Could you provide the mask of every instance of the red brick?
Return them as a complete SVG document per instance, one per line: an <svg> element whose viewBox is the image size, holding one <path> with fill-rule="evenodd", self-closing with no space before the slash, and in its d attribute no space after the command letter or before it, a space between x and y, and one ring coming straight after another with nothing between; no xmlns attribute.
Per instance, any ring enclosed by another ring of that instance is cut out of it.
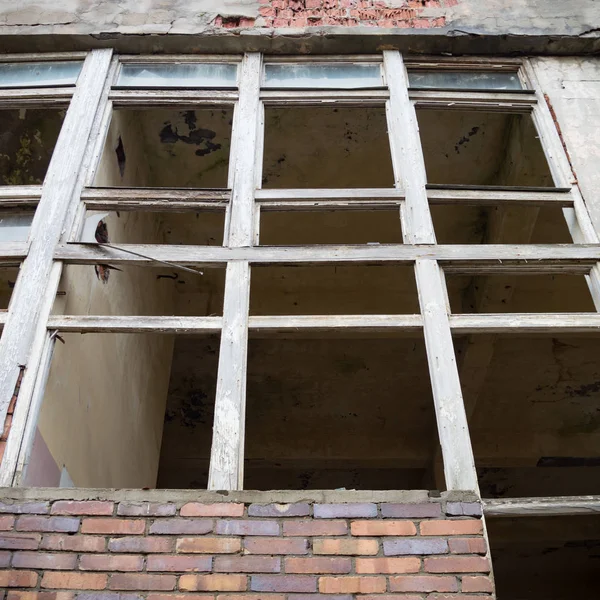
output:
<svg viewBox="0 0 600 600"><path fill-rule="evenodd" d="M187 534L188 535L202 535L213 531L213 521L205 519L190 519L175 518L171 519L160 519L155 521L151 526L149 530L150 534L169 535Z"/></svg>
<svg viewBox="0 0 600 600"><path fill-rule="evenodd" d="M349 555L376 555L379 550L379 545L377 540L373 539L318 539L313 541L313 554L320 554Z"/></svg>
<svg viewBox="0 0 600 600"><path fill-rule="evenodd" d="M6 600L74 600L75 596L74 592L69 592L61 591L63 592L35 591L19 591L15 590L13 591L9 591Z"/></svg>
<svg viewBox="0 0 600 600"><path fill-rule="evenodd" d="M394 592L455 592L459 591L458 582L456 577L448 576L437 576L415 575L405 576L390 577L390 590Z"/></svg>
<svg viewBox="0 0 600 600"><path fill-rule="evenodd" d="M399 558L356 558L356 572L363 574L392 573L390 574L401 573L415 573L420 570L421 562L419 558L413 557L403 557Z"/></svg>
<svg viewBox="0 0 600 600"><path fill-rule="evenodd" d="M176 583L176 576L172 575L159 575L139 573L121 573L111 575L108 588L112 590L134 590L138 591L151 590L157 590L170 591L175 589Z"/></svg>
<svg viewBox="0 0 600 600"><path fill-rule="evenodd" d="M249 537L244 540L244 549L251 554L267 554L271 555L278 554L282 554L303 555L308 553L308 544L307 539L299 538L284 539L280 538Z"/></svg>
<svg viewBox="0 0 600 600"><path fill-rule="evenodd" d="M394 521L392 520L362 520L351 522L351 533L355 536L411 536L416 535L416 527L411 521L403 520Z"/></svg>
<svg viewBox="0 0 600 600"><path fill-rule="evenodd" d="M41 587L55 589L72 589L95 590L102 590L106 588L108 578L106 574L65 572L46 572L42 577Z"/></svg>
<svg viewBox="0 0 600 600"><path fill-rule="evenodd" d="M485 539L482 537L478 537L474 538L449 538L449 546L451 553L458 554L479 554L483 555L486 554L487 548Z"/></svg>
<svg viewBox="0 0 600 600"><path fill-rule="evenodd" d="M482 533L482 523L480 520L471 519L467 520L441 520L423 521L420 525L420 531L421 535L428 536L461 535L472 535Z"/></svg>
<svg viewBox="0 0 600 600"><path fill-rule="evenodd" d="M151 553L166 553L174 551L174 541L169 538L126 537L121 538L110 538L108 545L109 552Z"/></svg>
<svg viewBox="0 0 600 600"><path fill-rule="evenodd" d="M213 572L238 573L279 573L281 569L281 562L280 558L257 556L244 556L238 557L223 556L215 558Z"/></svg>
<svg viewBox="0 0 600 600"><path fill-rule="evenodd" d="M152 593L147 596L146 600L214 600L214 596L211 594L176 594L178 593L170 594L152 594Z"/></svg>
<svg viewBox="0 0 600 600"><path fill-rule="evenodd" d="M215 530L217 534L231 535L268 536L276 536L280 534L280 526L276 521L270 520L218 520Z"/></svg>
<svg viewBox="0 0 600 600"><path fill-rule="evenodd" d="M202 575L186 575L181 576L179 580L179 589L183 591L246 591L247 587L247 576L243 575L222 574Z"/></svg>
<svg viewBox="0 0 600 600"><path fill-rule="evenodd" d="M307 558L285 558L285 573L350 573L352 566L351 559L346 557L311 557Z"/></svg>
<svg viewBox="0 0 600 600"><path fill-rule="evenodd" d="M184 517L244 517L244 504L240 503L216 503L206 504L194 502L190 502L181 507L180 515Z"/></svg>
<svg viewBox="0 0 600 600"><path fill-rule="evenodd" d="M360 593L364 594L373 593L384 593L386 590L386 577L360 577L319 577L319 591L326 594L337 593Z"/></svg>
<svg viewBox="0 0 600 600"><path fill-rule="evenodd" d="M387 503L381 504L381 513L384 518L419 518L432 518L441 517L441 503L425 502L420 504L409 504Z"/></svg>
<svg viewBox="0 0 600 600"><path fill-rule="evenodd" d="M7 570L5 571L0 571L0 589L12 587L35 587L38 582L38 574L32 571L23 571Z"/></svg>
<svg viewBox="0 0 600 600"><path fill-rule="evenodd" d="M307 520L287 521L283 522L283 532L284 536L339 536L347 534L348 530L346 521L341 520L315 521L307 518Z"/></svg>
<svg viewBox="0 0 600 600"><path fill-rule="evenodd" d="M146 521L139 520L112 518L85 518L82 523L81 533L108 534L121 534L125 535L144 534Z"/></svg>
<svg viewBox="0 0 600 600"><path fill-rule="evenodd" d="M77 558L77 554L66 554L62 553L58 554L38 552L18 552L13 555L12 566L16 568L20 568L54 570L71 570L76 568Z"/></svg>
<svg viewBox="0 0 600 600"><path fill-rule="evenodd" d="M493 585L491 580L489 577L481 576L468 576L466 575L462 577L462 585L461 590L464 592L486 592L493 593Z"/></svg>
<svg viewBox="0 0 600 600"><path fill-rule="evenodd" d="M434 557L426 558L424 562L425 571L433 573L478 573L476 572L486 573L490 571L488 559L484 557L472 557L452 556L450 557Z"/></svg>
<svg viewBox="0 0 600 600"><path fill-rule="evenodd" d="M290 592L307 593L316 592L317 586L317 578L312 576L302 575L256 575L251 577L251 590L261 592Z"/></svg>
<svg viewBox="0 0 600 600"><path fill-rule="evenodd" d="M70 515L86 515L109 516L113 514L114 502L104 501L57 501L52 505L51 514Z"/></svg>
<svg viewBox="0 0 600 600"><path fill-rule="evenodd" d="M467 594L453 594L437 593L433 593L427 596L427 600L492 600L491 595Z"/></svg>
<svg viewBox="0 0 600 600"><path fill-rule="evenodd" d="M78 531L80 522L80 518L56 516L52 517L34 516L20 516L17 520L15 529L19 531L61 532L74 533Z"/></svg>
<svg viewBox="0 0 600 600"><path fill-rule="evenodd" d="M212 563L212 557L208 556L177 556L153 555L147 557L147 571L170 571L207 572L211 571Z"/></svg>
<svg viewBox="0 0 600 600"><path fill-rule="evenodd" d="M238 538L221 538L200 537L196 538L181 538L177 540L177 552L184 553L196 553L223 554L236 553L241 550L241 540Z"/></svg>
<svg viewBox="0 0 600 600"><path fill-rule="evenodd" d="M15 516L9 515L2 515L4 516L0 516L0 530L3 531L9 531L14 528L13 527L15 522Z"/></svg>
<svg viewBox="0 0 600 600"><path fill-rule="evenodd" d="M48 534L43 536L40 548L46 550L82 552L104 552L106 549L106 540L104 537L80 535Z"/></svg>
<svg viewBox="0 0 600 600"><path fill-rule="evenodd" d="M0 535L0 549L7 549L11 550L15 549L30 550L37 549L40 543L41 537L40 533L31 533L27 534L23 533L4 533Z"/></svg>
<svg viewBox="0 0 600 600"><path fill-rule="evenodd" d="M5 568L9 567L11 559L12 553L7 551L0 551L0 568Z"/></svg>
<svg viewBox="0 0 600 600"><path fill-rule="evenodd" d="M217 600L285 600L285 594L254 593L256 594L217 594ZM303 600L311 600L310 594L308 598L304 595ZM190 596L186 595L185 600L189 598L193 598L196 596Z"/></svg>
<svg viewBox="0 0 600 600"><path fill-rule="evenodd" d="M359 600L423 600L424 597L422 595L402 594L384 594L382 595L361 595Z"/></svg>
<svg viewBox="0 0 600 600"><path fill-rule="evenodd" d="M142 556L121 554L117 555L95 554L81 556L80 563L80 569L83 571L141 571L144 563Z"/></svg>
<svg viewBox="0 0 600 600"><path fill-rule="evenodd" d="M10 503L0 502L0 513L25 514L49 514L49 502L34 502Z"/></svg>
<svg viewBox="0 0 600 600"><path fill-rule="evenodd" d="M120 502L116 513L121 516L156 516L161 517L174 516L176 513L176 505L171 503L165 504L145 502L134 503Z"/></svg>

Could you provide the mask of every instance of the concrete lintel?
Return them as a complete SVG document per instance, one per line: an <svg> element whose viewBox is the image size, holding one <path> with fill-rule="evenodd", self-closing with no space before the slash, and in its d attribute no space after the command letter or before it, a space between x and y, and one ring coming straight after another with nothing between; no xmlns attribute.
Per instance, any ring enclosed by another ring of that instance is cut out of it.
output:
<svg viewBox="0 0 600 600"><path fill-rule="evenodd" d="M61 33L59 28L37 26L35 33L26 28L0 27L0 53L41 52L76 51L110 47L123 54L165 53L170 54L183 53L188 54L262 52L269 54L368 54L379 53L385 49L399 50L404 53L418 55L488 55L505 56L528 55L587 55L600 53L600 37L575 35L518 35L507 33L490 34L486 32L440 29L421 30L399 29L324 27L276 29L263 28L235 29L210 28L189 34L124 33L118 31Z"/></svg>
<svg viewBox="0 0 600 600"><path fill-rule="evenodd" d="M37 488L15 487L13 488L0 488L0 499L5 502L16 501L47 500L103 500L139 502L143 501L161 503L171 502L180 505L191 501L208 503L231 502L256 503L264 504L273 503L315 502L322 503L347 503L382 502L410 504L433 502L479 502L478 496L472 492L455 491L451 492L442 492L441 496L431 495L425 490L364 491L360 490L307 490L293 491L283 490L253 491L249 490L241 491L171 490L111 489L81 488Z"/></svg>

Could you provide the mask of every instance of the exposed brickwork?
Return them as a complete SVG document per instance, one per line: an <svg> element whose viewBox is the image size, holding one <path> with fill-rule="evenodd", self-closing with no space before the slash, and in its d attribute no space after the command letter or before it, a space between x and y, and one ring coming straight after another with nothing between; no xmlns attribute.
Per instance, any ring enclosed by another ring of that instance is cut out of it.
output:
<svg viewBox="0 0 600 600"><path fill-rule="evenodd" d="M290 504L196 503L167 503L57 500L53 502L3 503L0 512L0 589L9 591L4 600L326 600L351 600L358 593L363 600L490 600L493 596L493 585L477 506L456 507L437 500L412 505L374 503L321 504L315 501Z"/></svg>
<svg viewBox="0 0 600 600"><path fill-rule="evenodd" d="M259 19L242 17L218 16L214 25L226 28L268 27L281 28L299 28L324 26L402 28L413 28L418 29L442 27L446 25L445 10L458 4L460 0L406 0L392 4L383 0L260 0Z"/></svg>

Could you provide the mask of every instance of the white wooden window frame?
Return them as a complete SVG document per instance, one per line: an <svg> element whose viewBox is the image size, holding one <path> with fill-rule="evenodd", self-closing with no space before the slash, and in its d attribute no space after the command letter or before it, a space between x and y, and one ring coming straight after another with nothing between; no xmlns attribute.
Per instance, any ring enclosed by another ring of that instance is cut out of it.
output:
<svg viewBox="0 0 600 600"><path fill-rule="evenodd" d="M395 50L368 57L262 57L258 52L241 56L202 57L202 62L239 62L239 90L111 90L121 62L181 62L201 60L194 56L111 57L110 49L86 53L84 66L74 93L61 90L0 90L0 107L69 105L67 117L44 185L0 189L0 202L18 206L39 203L30 244L0 244L0 264L24 263L8 314L0 315L4 331L0 346L0 419L5 415L21 364L26 365L17 407L0 472L0 485L18 485L27 463L52 353L55 332L162 332L171 333L222 332L208 489L242 489L247 345L249 330L287 331L295 328L325 332L339 329L424 331L447 489L454 490L479 490L451 333L568 332L599 331L600 314L450 314L443 271L471 273L498 272L573 272L586 274L597 309L600 305L600 243L573 176L561 141L528 59L407 59L410 68L489 69L516 70L530 93L409 90L403 57ZM226 209L227 215L224 247L123 244L124 248L146 256L190 266L225 266L227 271L223 317L58 316L50 315L63 263L91 265L108 260L113 264L151 266L154 261L111 248L76 244L86 210L157 210ZM202 107L215 105L235 107L228 189L215 192L94 188L92 184L114 108L150 106ZM264 106L281 106L330 105L386 107L395 183L390 189L362 190L261 190ZM522 111L533 116L556 186L564 191L428 188L414 107ZM417 315L248 316L251 265L267 264L414 264L421 311ZM569 245L495 245L456 246L437 245L429 208L435 204L562 206L575 242ZM354 209L399 207L404 244L377 246L331 246L259 247L260 210ZM382 62L386 87L370 90L260 90L264 62ZM79 167L59 181L61 166L71 161ZM501 512L496 503L488 510Z"/></svg>

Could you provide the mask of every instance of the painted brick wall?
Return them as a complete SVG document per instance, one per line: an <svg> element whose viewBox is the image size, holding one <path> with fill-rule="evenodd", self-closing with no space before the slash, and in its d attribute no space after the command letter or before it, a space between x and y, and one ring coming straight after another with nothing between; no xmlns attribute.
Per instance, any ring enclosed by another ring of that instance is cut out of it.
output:
<svg viewBox="0 0 600 600"><path fill-rule="evenodd" d="M492 598L492 585L479 503L448 502L438 499L420 503L336 503L300 502L292 504L111 501L112 500L60 500L48 501L28 500L0 503L0 590L6 590L5 600L324 600L352 600L353 596L367 600L482 600Z"/></svg>
<svg viewBox="0 0 600 600"><path fill-rule="evenodd" d="M461 0L406 0L402 1L368 0L260 0L259 18L255 19L246 17L217 17L215 25L228 28L261 27L272 27L279 28L292 27L301 28L313 26L341 26L352 27L359 26L393 28L425 28L444 27L446 23L445 9L455 6Z"/></svg>

